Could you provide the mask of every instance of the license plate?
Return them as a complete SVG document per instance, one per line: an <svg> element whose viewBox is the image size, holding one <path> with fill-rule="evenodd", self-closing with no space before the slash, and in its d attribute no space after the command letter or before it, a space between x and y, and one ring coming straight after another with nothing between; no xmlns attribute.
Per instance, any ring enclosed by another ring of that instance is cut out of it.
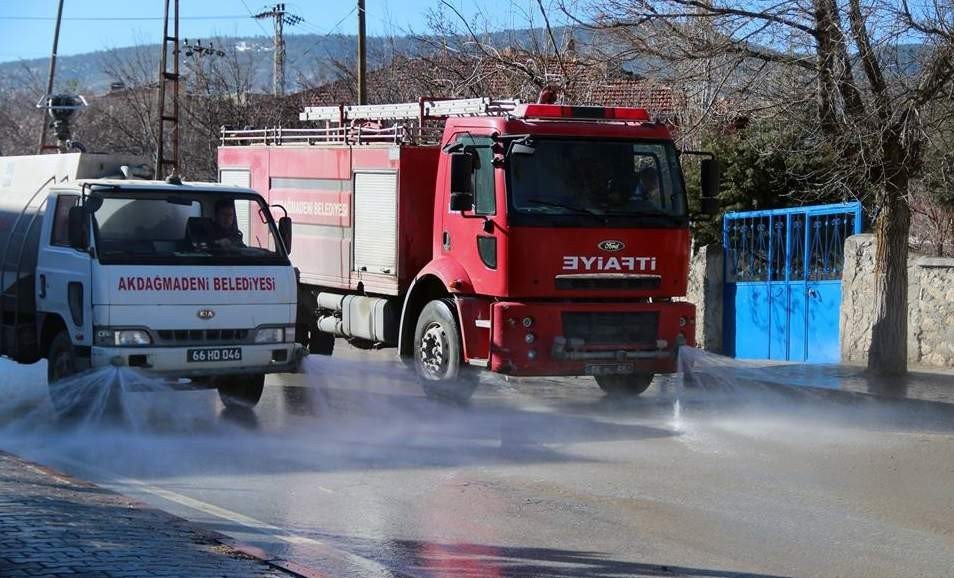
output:
<svg viewBox="0 0 954 578"><path fill-rule="evenodd" d="M187 349L187 362L211 362L238 361L242 361L242 349L239 347L226 347L222 348L202 349Z"/></svg>
<svg viewBox="0 0 954 578"><path fill-rule="evenodd" d="M631 374L635 372L634 364L630 363L615 363L611 364L587 364L584 369L585 374L593 376L606 375Z"/></svg>

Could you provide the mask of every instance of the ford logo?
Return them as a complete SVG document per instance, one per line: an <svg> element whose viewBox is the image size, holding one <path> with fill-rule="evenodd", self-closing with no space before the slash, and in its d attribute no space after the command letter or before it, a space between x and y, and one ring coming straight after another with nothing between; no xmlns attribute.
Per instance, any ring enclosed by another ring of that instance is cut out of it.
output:
<svg viewBox="0 0 954 578"><path fill-rule="evenodd" d="M605 251L612 252L617 252L622 250L625 248L625 244L619 240L602 240L598 245L599 248Z"/></svg>
<svg viewBox="0 0 954 578"><path fill-rule="evenodd" d="M200 309L197 313L197 318L204 320L208 320L212 319L215 315L214 311L210 309Z"/></svg>

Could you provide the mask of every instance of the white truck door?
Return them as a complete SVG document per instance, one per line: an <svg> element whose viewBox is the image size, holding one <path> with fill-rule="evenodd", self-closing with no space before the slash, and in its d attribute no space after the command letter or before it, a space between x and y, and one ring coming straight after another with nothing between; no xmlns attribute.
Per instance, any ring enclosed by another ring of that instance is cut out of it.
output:
<svg viewBox="0 0 954 578"><path fill-rule="evenodd" d="M71 248L68 241L68 211L79 202L79 195L63 193L48 201L44 225L40 238L36 282L38 311L58 315L64 323L75 346L90 346L93 340L91 302L91 259L88 253Z"/></svg>
<svg viewBox="0 0 954 578"><path fill-rule="evenodd" d="M235 206L235 220L238 228L242 234L244 242L250 244L251 234L251 218L252 214L257 208L251 207L252 201L245 199L237 199L234 204ZM220 183L245 188L249 188L251 185L250 169L230 169L220 169L219 175L220 179Z"/></svg>

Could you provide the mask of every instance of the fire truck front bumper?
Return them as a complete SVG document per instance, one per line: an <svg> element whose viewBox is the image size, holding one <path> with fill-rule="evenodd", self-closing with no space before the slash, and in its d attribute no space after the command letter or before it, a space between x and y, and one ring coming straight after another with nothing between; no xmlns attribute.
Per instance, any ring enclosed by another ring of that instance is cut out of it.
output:
<svg viewBox="0 0 954 578"><path fill-rule="evenodd" d="M496 372L516 376L560 376L650 373L670 373L676 371L678 350L683 345L694 345L695 323L695 306L688 302L626 303L573 303L497 302L492 307L489 369Z"/></svg>
<svg viewBox="0 0 954 578"><path fill-rule="evenodd" d="M297 373L306 351L299 343L272 343L268 344L204 347L92 347L91 356L92 367L116 366L137 368L155 375L173 378L196 378L223 375L283 373Z"/></svg>

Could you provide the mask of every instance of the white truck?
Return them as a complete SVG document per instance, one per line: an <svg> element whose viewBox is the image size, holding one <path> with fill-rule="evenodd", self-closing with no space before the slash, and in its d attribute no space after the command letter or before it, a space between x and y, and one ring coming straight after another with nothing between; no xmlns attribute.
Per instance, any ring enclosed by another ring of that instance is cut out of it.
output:
<svg viewBox="0 0 954 578"><path fill-rule="evenodd" d="M112 365L134 367L184 385L189 377L191 387L216 387L225 406L255 406L262 393L265 373L295 372L305 352L295 339L296 275L287 255L291 244L291 220L285 215L276 222L263 198L251 189L218 184L134 179L140 160L116 155L71 153L0 158L0 354L19 363L33 363L47 358L50 384L84 370ZM254 230L239 231L235 214L256 216ZM67 394L50 387L53 403L60 410Z"/></svg>

